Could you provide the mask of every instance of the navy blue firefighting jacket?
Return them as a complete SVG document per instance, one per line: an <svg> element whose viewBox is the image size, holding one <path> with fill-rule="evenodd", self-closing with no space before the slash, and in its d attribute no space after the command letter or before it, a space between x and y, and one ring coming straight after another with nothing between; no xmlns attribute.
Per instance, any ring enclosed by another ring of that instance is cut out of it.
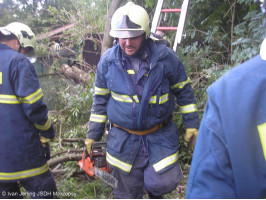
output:
<svg viewBox="0 0 266 200"><path fill-rule="evenodd" d="M179 134L177 128L173 122L169 120L175 108L175 96L183 116L183 120L186 128L198 128L199 122L195 99L193 92L190 86L191 82L185 71L184 66L172 50L163 45L157 44L151 40L147 40L144 47L150 53L149 64L150 68L141 97L130 77L135 74L133 69L129 70L130 66L123 66L121 50L118 44L106 52L101 59L98 65L96 75L94 101L92 107L87 137L98 141L102 137L107 119L111 122L125 128L133 130L142 130L149 129L165 121L169 121L163 127L147 135L143 136L131 134L124 130L113 126L108 134L107 143L107 161L113 166L118 168L127 173L131 170L140 143L143 139L147 146L149 154L149 158L156 172L161 173L177 164L178 158L178 152Z"/></svg>
<svg viewBox="0 0 266 200"><path fill-rule="evenodd" d="M266 62L258 55L230 71L224 75L207 89L209 97L205 110L192 160L192 164L189 176L187 192L186 197L194 199L238 199L266 199Z"/></svg>
<svg viewBox="0 0 266 200"><path fill-rule="evenodd" d="M40 135L46 138L54 138L54 129L51 120L46 113L48 113L46 105L42 100L43 94L38 81L37 75L33 66L25 56L13 50L7 46L0 44L0 182L10 182L32 177L44 173L49 170L44 154L44 150L40 141Z"/></svg>

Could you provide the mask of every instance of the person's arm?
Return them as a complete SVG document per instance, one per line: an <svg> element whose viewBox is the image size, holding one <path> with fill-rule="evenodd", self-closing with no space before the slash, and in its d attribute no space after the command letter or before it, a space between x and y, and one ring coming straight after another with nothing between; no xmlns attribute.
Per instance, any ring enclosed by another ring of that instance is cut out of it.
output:
<svg viewBox="0 0 266 200"><path fill-rule="evenodd" d="M19 57L13 60L13 64L11 76L14 89L15 93L22 105L23 110L28 119L32 122L40 134L40 136L48 139L48 140L53 138L55 134L53 124L48 114L48 110L46 105L43 100L43 93L40 87L37 75L34 66L29 62L27 58L23 56L19 56Z"/></svg>
<svg viewBox="0 0 266 200"><path fill-rule="evenodd" d="M107 87L105 79L105 75L106 73L105 69L107 68L105 63L104 58L102 58L97 67L95 82L95 86L93 98L93 102L89 121L89 125L87 133L87 138L88 138L94 141L98 141L101 140L105 127L107 120L107 104L110 97L110 91Z"/></svg>
<svg viewBox="0 0 266 200"><path fill-rule="evenodd" d="M184 126L185 124L186 133L184 137L185 141L189 143L193 146L195 145L197 138L198 131L199 125L199 117L197 108L196 103L196 99L194 95L193 91L191 87L191 81L189 77L187 75L184 67L182 63L177 57L178 56L173 55L172 57L171 64L171 73L168 74L169 78L170 86L170 88L175 96L176 96L177 104L179 105L182 115Z"/></svg>
<svg viewBox="0 0 266 200"><path fill-rule="evenodd" d="M224 136L223 129L220 119L219 112L215 104L209 97L205 110L204 115L201 123L197 141L193 156L189 177L186 194L186 198L193 199L202 199L217 198L221 199L226 198L230 198L232 199L237 198L233 179L233 175L231 167L230 160L226 147L226 141Z"/></svg>
<svg viewBox="0 0 266 200"><path fill-rule="evenodd" d="M173 63L174 63L171 67L171 71L173 71L169 74L170 84L170 88L175 96L176 96L176 99L177 103L180 107L185 128L194 128L198 129L199 125L199 117L197 108L196 103L196 99L194 95L193 91L191 87L191 81L189 77L187 75L184 67L181 61L180 61L176 56L172 62Z"/></svg>

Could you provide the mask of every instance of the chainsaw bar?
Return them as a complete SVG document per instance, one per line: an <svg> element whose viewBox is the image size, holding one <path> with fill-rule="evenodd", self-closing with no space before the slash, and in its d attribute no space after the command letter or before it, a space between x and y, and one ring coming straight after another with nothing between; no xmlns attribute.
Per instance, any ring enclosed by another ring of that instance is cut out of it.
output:
<svg viewBox="0 0 266 200"><path fill-rule="evenodd" d="M113 188L117 188L118 186L118 180L114 177L102 170L96 167L94 168L95 176L96 176L100 179L105 183L109 185Z"/></svg>

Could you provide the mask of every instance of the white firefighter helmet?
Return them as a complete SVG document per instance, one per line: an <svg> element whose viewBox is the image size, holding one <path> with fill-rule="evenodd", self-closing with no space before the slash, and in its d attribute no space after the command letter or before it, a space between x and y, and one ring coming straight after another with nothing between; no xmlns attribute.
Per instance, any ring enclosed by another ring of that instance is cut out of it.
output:
<svg viewBox="0 0 266 200"><path fill-rule="evenodd" d="M128 2L127 4L117 9L112 18L111 23L111 28L110 35L115 38L129 38L136 37L145 33L147 39L147 36L148 38L150 32L149 23L149 18L148 14L145 9L140 6L137 5L132 2Z"/></svg>
<svg viewBox="0 0 266 200"><path fill-rule="evenodd" d="M35 52L36 40L35 35L30 28L26 25L22 23L18 22L13 22L4 27L0 27L0 32L4 35L10 35L12 34L16 36L20 44L23 48L30 48L31 50L30 54L35 54Z"/></svg>

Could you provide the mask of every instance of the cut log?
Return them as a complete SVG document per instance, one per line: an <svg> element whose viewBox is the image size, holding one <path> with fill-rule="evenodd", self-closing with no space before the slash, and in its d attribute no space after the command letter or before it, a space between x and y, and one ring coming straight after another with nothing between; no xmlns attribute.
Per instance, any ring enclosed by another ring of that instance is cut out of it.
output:
<svg viewBox="0 0 266 200"><path fill-rule="evenodd" d="M90 74L80 69L76 66L74 64L71 68L69 65L65 64L64 63L61 67L62 73L67 77L72 79L76 82L79 83L83 83L84 85L88 85L91 79L91 78Z"/></svg>
<svg viewBox="0 0 266 200"><path fill-rule="evenodd" d="M48 163L49 167L52 168L56 166L60 163L66 162L69 161L78 161L82 158L82 154L72 154L68 155L57 158L49 160Z"/></svg>

